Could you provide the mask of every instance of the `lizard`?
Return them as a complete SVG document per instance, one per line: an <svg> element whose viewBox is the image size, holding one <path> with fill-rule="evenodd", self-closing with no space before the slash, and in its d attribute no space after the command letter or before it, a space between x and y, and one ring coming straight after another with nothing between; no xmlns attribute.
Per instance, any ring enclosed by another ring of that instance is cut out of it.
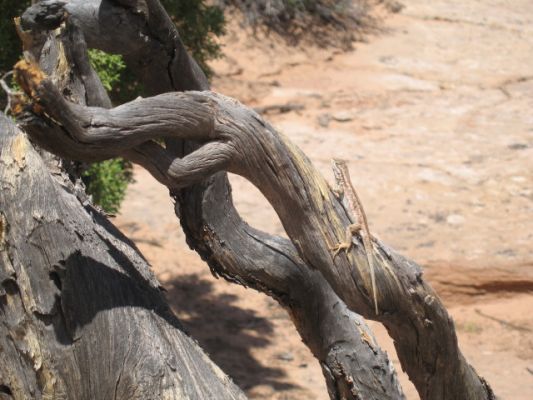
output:
<svg viewBox="0 0 533 400"><path fill-rule="evenodd" d="M379 315L375 277L374 258L372 240L372 236L370 233L366 216L362 204L356 191L352 185L346 161L335 159L332 162L332 167L337 187L333 191L342 202L348 212L349 217L352 223L346 228L346 240L329 249L333 251L333 259L343 250L348 252L353 245L353 236L357 234L361 236L370 274L373 300L376 315Z"/></svg>

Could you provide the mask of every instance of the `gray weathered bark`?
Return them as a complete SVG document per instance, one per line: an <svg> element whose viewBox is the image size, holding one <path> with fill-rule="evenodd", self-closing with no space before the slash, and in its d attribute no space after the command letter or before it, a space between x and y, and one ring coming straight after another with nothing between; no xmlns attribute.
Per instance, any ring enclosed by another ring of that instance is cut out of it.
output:
<svg viewBox="0 0 533 400"><path fill-rule="evenodd" d="M331 398L338 398L399 399L403 397L392 366L384 353L376 346L371 333L361 317L348 310L318 272L311 270L303 264L289 241L264 234L251 228L240 219L233 206L225 173L220 175L205 186L198 185L188 190L177 193L177 202L181 207L182 223L186 228L189 240L209 262L213 270L226 278L261 290L275 297L290 313L302 337L322 365ZM130 41L141 40L135 58L129 54L128 59L139 60L149 59L153 49L170 40L167 53L158 52L158 57L169 57L152 65L152 74L160 77L158 84L165 81L179 89L190 87L204 88L204 79L189 75L188 81L183 82L176 78L182 76L180 69L197 71L194 61L184 52L178 35L169 19L150 17L141 37L133 36ZM58 152L63 146L56 143L54 137L62 142L64 135L48 135L41 125L26 124L34 139L45 137L41 144ZM92 27L96 32L114 26L105 15L109 8L102 6L97 13L88 12L86 3L83 9L84 14L71 17L75 21L84 20L86 25L91 15L98 15L102 22L98 28ZM76 53L65 55L70 61L65 64L88 64L79 56L84 45L75 33L72 25L65 33L76 42L75 46L64 44L64 48L76 47ZM101 158L103 153L93 152L88 156L86 145L72 142L63 144L70 149L66 157L84 159L83 150L91 160ZM38 21L51 22L50 13L41 12L48 7L42 4L38 12L28 12L23 19L26 28L39 26ZM145 143L123 155L141 163L146 156L159 148L153 144ZM145 70L133 63L132 68L137 72L144 86L154 90L146 78ZM49 52L41 52L40 46L32 45L32 52L40 61L49 56ZM171 148L182 150L185 146L170 137L167 141L167 151ZM156 9L145 10L150 16L162 14L157 2L151 2L149 6ZM113 42L115 51L134 48L131 42L126 48L121 39ZM144 164L157 178L162 179L162 174L149 162ZM211 230L218 233L216 240L205 233L208 223ZM36 34L28 42L40 44L38 29L34 29ZM137 14L123 11L123 18L138 18ZM233 214L232 220L221 218L227 213ZM58 64L49 61L44 63L47 71L49 66ZM63 13L58 9L51 10L60 17ZM97 38L93 38L88 41L95 47ZM119 11L114 7L112 14L117 16ZM161 28L161 19L168 25ZM70 12L75 12L75 7L71 4ZM190 195L199 197L185 199ZM167 75L175 78L164 79ZM374 342L374 347L368 344Z"/></svg>
<svg viewBox="0 0 533 400"><path fill-rule="evenodd" d="M24 133L19 130L0 113L0 355L0 399L149 399L178 398L205 399L209 398L244 399L244 395L183 331L182 327L165 302L160 286L147 263L135 247L86 201L84 205L75 194L78 190L59 169L51 173Z"/></svg>
<svg viewBox="0 0 533 400"><path fill-rule="evenodd" d="M377 248L377 281L381 315L375 317L369 295L369 280L363 248L358 244L348 255L331 258L330 246L342 240L349 220L345 211L324 180L302 153L252 111L233 100L208 91L164 94L147 99L139 99L111 110L84 107L67 101L49 80L40 78L36 69L22 65L19 71L26 90L34 99L34 111L40 117L27 120L26 128L35 140L60 155L85 160L123 155L143 165L172 190L178 201L178 210L190 244L206 257L212 269L226 278L255 287L273 295L289 310L300 332L321 363L333 398L400 398L401 394L386 360L358 316L345 308L337 295L353 310L383 323L395 341L400 361L424 399L492 399L492 391L464 359L458 348L453 324L437 296L424 281L419 267L379 242ZM167 90L206 89L193 60L185 54L178 36L157 1L70 2L63 8L69 13L72 23L80 25L90 46L116 52L122 50L143 81L150 82L157 76L157 82L147 86L153 95ZM246 177L260 189L276 210L292 243L254 230L242 222L232 205L227 180L220 171L231 171ZM63 14L54 19L49 6L60 2L47 2L38 13L26 13L24 28L35 30L55 27ZM131 31L110 32L110 17L131 22ZM147 54L157 54L153 71L132 62ZM154 142L156 138L166 138L166 148ZM329 321L336 323L333 333L325 323ZM357 343L366 353L356 353Z"/></svg>

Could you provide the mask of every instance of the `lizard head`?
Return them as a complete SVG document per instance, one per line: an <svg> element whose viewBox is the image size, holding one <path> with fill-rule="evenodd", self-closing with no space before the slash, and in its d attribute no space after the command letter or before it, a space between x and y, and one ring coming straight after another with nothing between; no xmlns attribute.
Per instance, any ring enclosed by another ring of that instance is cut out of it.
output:
<svg viewBox="0 0 533 400"><path fill-rule="evenodd" d="M338 181L344 181L343 176L346 176L347 168L347 164L345 160L337 159L333 159L332 162L332 168L334 175L335 179Z"/></svg>

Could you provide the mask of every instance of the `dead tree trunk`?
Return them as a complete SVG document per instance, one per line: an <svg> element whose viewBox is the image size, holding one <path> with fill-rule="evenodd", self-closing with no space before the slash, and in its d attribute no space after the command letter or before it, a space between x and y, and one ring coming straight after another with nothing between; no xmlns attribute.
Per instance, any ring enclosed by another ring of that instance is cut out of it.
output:
<svg viewBox="0 0 533 400"><path fill-rule="evenodd" d="M175 194L182 223L187 233L189 241L209 263L213 271L229 280L261 290L277 299L290 313L300 334L322 366L331 397L351 399L402 399L403 395L391 364L385 355L375 344L372 334L361 317L347 309L318 271L313 271L302 262L291 242L256 231L242 221L233 207L228 183L224 173L211 180ZM73 2L69 5L70 21L60 38L62 45L54 45L41 30L55 28L63 15L63 9L50 2L28 10L23 19L27 49L46 71L64 86L66 75L75 80L70 86L79 89L78 101L108 107L108 101L84 55L85 41L76 26L81 26L86 32L90 46L113 52L123 51L130 65L146 88L152 93L195 88L207 88L205 77L184 50L174 26L157 2L151 2L141 15L130 8L96 2L90 5ZM31 119L23 124L34 139L43 146L65 157L89 161L109 157L99 152L88 152L85 146L67 139L63 146L53 139L63 140L64 135L47 135L54 126L43 126L40 120ZM165 180L161 173L143 160L152 147L147 143L123 154L143 164L160 180ZM181 155L185 149L193 150L195 146L169 137L166 142L167 152L174 148ZM130 31L123 29L113 32L118 40L109 40L106 35L90 36L115 28L117 19L122 21L121 26L139 29ZM74 66L72 71L57 70L58 65ZM146 59L155 60L146 71ZM64 48L64 54L47 50ZM216 237L205 234L206 230L216 233ZM70 149L66 154L61 151L65 146ZM232 215L231 219L222 218L228 213Z"/></svg>
<svg viewBox="0 0 533 400"><path fill-rule="evenodd" d="M132 243L122 235L96 210L75 196L78 190L57 167L53 177L24 134L0 113L0 355L0 399L119 399L208 398L245 399L244 395L208 358L193 339L189 338L165 302L160 286L147 263Z"/></svg>
<svg viewBox="0 0 533 400"><path fill-rule="evenodd" d="M27 30L25 44L40 60L42 45L34 34L45 28L54 29L64 22L63 36L76 26L81 27L89 46L123 54L152 94L173 90L196 89L204 92L169 93L128 103L114 109L88 108L65 99L54 83L33 66L21 64L18 71L22 84L32 101L24 126L34 140L59 155L80 160L95 160L121 155L143 165L174 193L178 202L178 210L190 244L202 254L217 273L229 279L258 288L276 297L290 312L302 336L323 366L332 398L377 399L402 397L388 363L360 318L345 308L340 299L352 310L382 322L394 339L402 365L416 386L422 399L493 399L492 391L464 359L458 348L453 324L437 296L424 281L419 266L378 243L377 278L381 316L374 315L370 297L370 282L363 248L358 244L349 254L333 259L330 247L343 239L345 229L349 222L346 212L325 181L301 152L252 111L233 100L208 91L206 81L194 62L186 53L170 21L157 1L114 1L69 2L49 1L27 13L23 27ZM262 191L279 215L291 242L256 231L244 224L232 206L229 187L223 171L231 171L246 177ZM76 59L82 71L84 63L82 57ZM166 139L164 147L153 140Z"/></svg>

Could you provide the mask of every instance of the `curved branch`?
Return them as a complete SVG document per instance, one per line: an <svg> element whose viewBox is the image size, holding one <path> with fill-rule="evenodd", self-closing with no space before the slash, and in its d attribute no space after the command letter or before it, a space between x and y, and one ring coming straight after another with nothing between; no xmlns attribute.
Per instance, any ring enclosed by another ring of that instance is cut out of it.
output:
<svg viewBox="0 0 533 400"><path fill-rule="evenodd" d="M208 135L210 140L222 140L231 144L233 154L227 168L246 177L260 189L276 210L289 236L306 264L319 270L349 307L371 318L374 316L370 299L370 279L361 245L355 246L352 251L333 260L329 248L342 239L349 220L345 211L324 180L315 170L303 154L252 111L225 97L207 92L186 94L203 97L210 104L215 122L212 133ZM380 308L385 311L379 318L394 339L400 360L414 382L423 399L489 399L494 397L489 387L465 361L458 348L453 324L442 304L430 287L423 281L420 267L400 256L379 242L377 246L376 275ZM186 230L195 240L195 247L201 249L203 245L211 254L215 254L217 241L199 240ZM135 134L153 136L149 124L158 122L151 121ZM186 191L181 209L189 210L191 200ZM209 212L203 208L197 216L201 221ZM153 100L155 105L160 99L147 99L146 107ZM231 265L229 260L220 258L229 264L220 263L218 267ZM175 142L176 148L167 145L169 151L175 151L179 144ZM173 104L166 107L174 107L179 110L182 104ZM208 199L203 192L201 199Z"/></svg>
<svg viewBox="0 0 533 400"><path fill-rule="evenodd" d="M294 322L302 337L322 366L331 398L362 399L399 399L403 398L395 373L386 355L376 346L370 347L363 337L367 338L372 336L369 329L361 318L348 310L318 272L311 270L300 261L294 247L290 242L253 230L239 217L232 203L229 184L224 174L219 174L208 182L174 193L178 213L190 245L196 249L209 264L213 272L226 278L255 288L273 296L291 313ZM26 129L39 137L39 143L63 156L91 160L114 156L112 148L103 148L96 152L75 141L60 127L50 121L48 127L43 124L43 119L33 117L24 122ZM175 139L167 139L165 149L153 142L147 142L124 151L123 155L143 165L162 183L171 186L168 177L164 175L173 159L184 151L194 151L196 145L185 143ZM169 75L181 76L181 66L175 60L189 60L181 44L174 49L173 58L168 60ZM179 37L172 24L167 24L158 31L165 34L161 37L142 37L141 48L147 40L179 42ZM164 91L180 89L185 84L176 79L171 85L164 87ZM197 90L205 87L202 78L187 83ZM166 70L157 70L163 63L152 69L152 76L165 76ZM111 25L103 23L96 30L104 32ZM117 40L112 40L117 52L123 49ZM40 57L41 63L47 59L48 53L43 52ZM29 33L35 36L40 34L38 29ZM141 75L144 85L149 86L144 79L146 75ZM67 18L67 29L73 26ZM126 11L124 19L132 17ZM63 43L63 48L69 48L69 43ZM39 38L33 41L39 43L44 42ZM98 2L93 2L85 7L93 6ZM48 139L42 132L50 133ZM128 38L129 44L136 41ZM205 231L217 234L206 235ZM374 366L367 369L361 366Z"/></svg>
<svg viewBox="0 0 533 400"><path fill-rule="evenodd" d="M98 128L112 126L103 129L102 135L107 137L127 129L132 141L136 136L145 137L157 133L159 120L166 118L169 109L176 110L176 122L182 113L193 115L188 96L202 104L210 104L215 122L209 137L213 140L224 140L231 155L227 170L240 174L250 180L265 196L276 210L289 237L297 245L298 253L307 264L320 271L351 310L383 323L395 341L399 356L417 387L431 399L442 398L443 388L462 386L460 399L487 398L488 394L483 383L463 358L458 348L453 324L444 307L434 292L424 281L419 267L395 254L392 250L377 242L376 283L380 307L383 312L379 317L374 316L370 295L370 279L366 266L366 258L363 246L359 244L348 253L334 259L330 250L333 244L342 241L349 219L342 205L324 180L303 153L261 119L254 111L227 97L210 92L188 92L177 96L160 95L143 101L144 112L141 126L133 126L131 121L123 126L118 126L117 120L109 117L112 113L92 109L91 113L98 114ZM121 105L121 113L130 114L129 108L138 109L138 101ZM197 170L205 172L197 175L198 179L205 178L214 171L203 170L201 165L196 165ZM185 184L179 175L170 177L177 186ZM204 110L200 110L195 120L198 124L205 119ZM58 122L68 126L69 114L64 114ZM37 89L39 93L48 86L41 83ZM213 157L213 152L201 150L202 154ZM160 105L163 98L166 108L161 112ZM205 133L198 132L202 139L206 137ZM175 131L181 130L181 126L175 125ZM47 104L40 101L41 105L46 108ZM87 132L93 128L89 124ZM457 371L463 372L457 377Z"/></svg>
<svg viewBox="0 0 533 400"><path fill-rule="evenodd" d="M80 142L90 151L100 151L113 148L116 154L152 139L171 137L182 139L205 140L212 138L211 132L214 124L209 99L204 96L196 96L193 91L186 94L177 92L163 94L156 97L156 101L140 98L128 103L127 107L120 106L110 109L86 107L66 100L52 81L41 76L35 76L35 67L20 61L15 67L16 76L24 78L21 83L27 93L38 99L37 103L45 107L47 115L64 127L74 141ZM171 103L174 107L167 107ZM153 119L156 114L158 119ZM182 107L176 107L178 103Z"/></svg>

